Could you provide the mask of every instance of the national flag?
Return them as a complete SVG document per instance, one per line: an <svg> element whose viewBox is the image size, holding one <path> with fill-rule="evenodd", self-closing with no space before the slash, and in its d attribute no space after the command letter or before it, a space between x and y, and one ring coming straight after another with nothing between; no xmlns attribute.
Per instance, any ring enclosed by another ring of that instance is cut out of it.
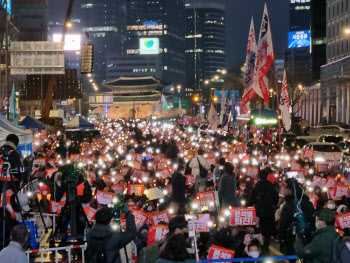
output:
<svg viewBox="0 0 350 263"><path fill-rule="evenodd" d="M246 58L245 71L245 88L242 100L241 110L243 114L247 113L250 107L249 103L251 99L255 96L256 93L253 88L254 78L254 72L256 57L257 48L253 18L252 19L249 34L248 41Z"/></svg>
<svg viewBox="0 0 350 263"><path fill-rule="evenodd" d="M208 113L208 120L211 130L216 130L218 125L218 114L212 102L211 105L210 109Z"/></svg>
<svg viewBox="0 0 350 263"><path fill-rule="evenodd" d="M268 83L269 83L268 74L271 68L271 64L274 60L274 55L270 22L268 12L267 5L265 2L265 7L261 27L257 55L255 66L254 82L253 86L256 93L262 98L263 98L267 106L269 104L269 100Z"/></svg>
<svg viewBox="0 0 350 263"><path fill-rule="evenodd" d="M10 103L10 108L9 112L12 113L13 117L13 120L15 124L15 126L18 126L18 121L16 102L16 96L15 87L13 83L12 94L11 92Z"/></svg>
<svg viewBox="0 0 350 263"><path fill-rule="evenodd" d="M220 123L222 123L225 110L226 100L224 89L222 89L222 95L221 104L220 119Z"/></svg>
<svg viewBox="0 0 350 263"><path fill-rule="evenodd" d="M231 91L229 89L228 93L224 109L223 119L221 124L223 129L228 129L228 127L230 115L231 110L232 106L231 99L231 94L230 96Z"/></svg>
<svg viewBox="0 0 350 263"><path fill-rule="evenodd" d="M166 109L167 103L165 96L162 94L158 109L158 111L162 114L163 109Z"/></svg>
<svg viewBox="0 0 350 263"><path fill-rule="evenodd" d="M289 131L291 127L290 107L290 102L288 92L288 86L287 82L286 71L284 71L284 74L282 87L280 97L279 108L281 112L282 116L282 120L285 127L287 131Z"/></svg>

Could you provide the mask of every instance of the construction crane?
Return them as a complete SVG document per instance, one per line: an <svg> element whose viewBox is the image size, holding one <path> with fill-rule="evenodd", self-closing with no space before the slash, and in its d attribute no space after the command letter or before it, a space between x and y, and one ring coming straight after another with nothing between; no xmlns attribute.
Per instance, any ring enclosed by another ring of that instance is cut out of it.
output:
<svg viewBox="0 0 350 263"><path fill-rule="evenodd" d="M54 97L57 81L57 77L53 75L50 79L46 96L41 112L41 116L40 121L49 126L49 129L51 133L55 133L58 131L64 132L63 122L63 119L59 117L50 117L50 111L52 107L53 97ZM61 41L65 41L65 36L68 29L71 18L74 0L70 0L65 19L64 23L61 37Z"/></svg>

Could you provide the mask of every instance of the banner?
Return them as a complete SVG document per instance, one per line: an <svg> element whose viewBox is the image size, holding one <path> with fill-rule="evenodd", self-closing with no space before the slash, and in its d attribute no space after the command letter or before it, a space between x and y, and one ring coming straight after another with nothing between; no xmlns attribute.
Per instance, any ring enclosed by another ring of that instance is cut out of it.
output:
<svg viewBox="0 0 350 263"><path fill-rule="evenodd" d="M144 189L144 185L140 184L130 184L128 187L128 194L131 195L134 193L134 194L138 196L142 196Z"/></svg>
<svg viewBox="0 0 350 263"><path fill-rule="evenodd" d="M288 86L287 81L286 72L284 69L284 74L282 87L281 91L279 104L279 108L281 112L283 124L284 124L286 131L289 131L291 127L290 105L290 102L288 92Z"/></svg>
<svg viewBox="0 0 350 263"><path fill-rule="evenodd" d="M168 232L169 232L168 227L168 225L158 225L156 226L151 226L149 229L148 239L147 242L147 246L149 246L157 242L165 239Z"/></svg>
<svg viewBox="0 0 350 263"><path fill-rule="evenodd" d="M309 197L310 201L313 205L316 210L318 200L318 196L314 195L310 195Z"/></svg>
<svg viewBox="0 0 350 263"><path fill-rule="evenodd" d="M269 105L269 86L268 74L271 68L271 64L274 60L274 55L270 22L268 13L267 4L265 3L264 13L263 15L260 32L258 47L256 61L255 65L254 84L253 83L254 91L262 98L263 98L267 106Z"/></svg>
<svg viewBox="0 0 350 263"><path fill-rule="evenodd" d="M96 197L98 203L101 204L106 204L104 205L112 203L112 200L115 195L112 193L99 190L97 190Z"/></svg>
<svg viewBox="0 0 350 263"><path fill-rule="evenodd" d="M336 215L336 224L339 228L343 229L348 228L350 228L350 212L348 213L347 213L343 215Z"/></svg>
<svg viewBox="0 0 350 263"><path fill-rule="evenodd" d="M235 226L246 226L255 225L254 217L255 218L256 217L256 213L255 208L253 208L235 207L230 210L231 212L230 225Z"/></svg>
<svg viewBox="0 0 350 263"><path fill-rule="evenodd" d="M166 211L162 211L151 216L150 218L152 225L156 226L157 225L161 222L165 223L169 223L169 222L171 218L167 211L165 210Z"/></svg>
<svg viewBox="0 0 350 263"><path fill-rule="evenodd" d="M234 257L235 251L224 248L218 246L212 245L210 248L208 255L208 259L233 259ZM222 262L225 263L227 262Z"/></svg>

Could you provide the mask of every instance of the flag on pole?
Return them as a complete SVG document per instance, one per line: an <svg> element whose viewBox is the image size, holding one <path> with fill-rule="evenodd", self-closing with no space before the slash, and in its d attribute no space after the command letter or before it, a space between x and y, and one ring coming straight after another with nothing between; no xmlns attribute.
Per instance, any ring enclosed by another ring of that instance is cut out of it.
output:
<svg viewBox="0 0 350 263"><path fill-rule="evenodd" d="M231 94L230 96L231 91L229 89L224 109L224 113L222 123L221 125L224 130L228 129L230 114L232 106L231 99Z"/></svg>
<svg viewBox="0 0 350 263"><path fill-rule="evenodd" d="M287 131L289 131L291 127L290 105L290 102L288 92L288 86L287 82L286 71L284 71L284 74L282 87L280 97L279 109L280 109L282 116L282 120L285 127Z"/></svg>
<svg viewBox="0 0 350 263"><path fill-rule="evenodd" d="M14 84L13 83L12 94L11 92L10 103L10 113L13 115L13 119L15 126L18 126L17 110L16 103L16 96Z"/></svg>
<svg viewBox="0 0 350 263"><path fill-rule="evenodd" d="M181 100L179 97L179 110L181 118L183 117L182 108Z"/></svg>
<svg viewBox="0 0 350 263"><path fill-rule="evenodd" d="M222 89L222 96L221 103L220 118L220 123L224 122L223 121L223 116L225 111L226 99L224 89Z"/></svg>
<svg viewBox="0 0 350 263"><path fill-rule="evenodd" d="M165 108L166 110L167 102L165 96L162 94L158 109L158 110L162 115L162 112Z"/></svg>
<svg viewBox="0 0 350 263"><path fill-rule="evenodd" d="M159 104L157 103L153 105L152 110L152 115L158 110L159 106Z"/></svg>
<svg viewBox="0 0 350 263"><path fill-rule="evenodd" d="M252 19L249 34L248 41L246 58L245 69L245 88L242 100L241 110L243 114L247 113L250 107L249 103L251 99L255 96L256 93L253 88L254 78L254 72L256 57L257 48L253 18Z"/></svg>
<svg viewBox="0 0 350 263"><path fill-rule="evenodd" d="M255 65L254 84L253 83L254 91L262 98L263 98L267 106L269 103L269 99L268 84L269 82L268 77L268 73L271 68L271 64L274 60L274 55L271 30L268 12L267 5L265 2L264 12L263 16L260 33L256 61Z"/></svg>
<svg viewBox="0 0 350 263"><path fill-rule="evenodd" d="M218 114L212 102L210 108L210 109L208 113L208 119L209 125L212 131L213 130L217 130L218 122Z"/></svg>

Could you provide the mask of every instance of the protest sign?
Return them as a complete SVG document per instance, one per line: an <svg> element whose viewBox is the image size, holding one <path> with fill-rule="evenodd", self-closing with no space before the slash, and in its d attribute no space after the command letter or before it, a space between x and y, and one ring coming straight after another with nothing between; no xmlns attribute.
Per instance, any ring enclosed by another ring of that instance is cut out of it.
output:
<svg viewBox="0 0 350 263"><path fill-rule="evenodd" d="M254 217L255 218L256 217L256 213L255 208L235 207L230 210L231 214L230 223L230 225L235 226L240 226L238 225L244 226L255 225Z"/></svg>
<svg viewBox="0 0 350 263"><path fill-rule="evenodd" d="M160 222L169 223L169 222L171 218L167 211L165 210L166 211L162 211L151 216L150 218L152 225L158 225Z"/></svg>
<svg viewBox="0 0 350 263"><path fill-rule="evenodd" d="M233 259L234 257L235 251L224 248L218 246L212 245L209 250L208 257L208 259Z"/></svg>
<svg viewBox="0 0 350 263"><path fill-rule="evenodd" d="M154 244L154 243L165 239L168 232L169 232L168 227L168 225L159 225L155 226L151 226L149 229L147 244L147 246Z"/></svg>
<svg viewBox="0 0 350 263"><path fill-rule="evenodd" d="M336 224L339 228L343 229L348 228L350 228L350 212L348 213L347 213L343 215L337 215L336 218Z"/></svg>
<svg viewBox="0 0 350 263"><path fill-rule="evenodd" d="M138 196L142 196L144 189L144 185L140 184L130 184L128 187L128 194L130 195L134 194Z"/></svg>
<svg viewBox="0 0 350 263"><path fill-rule="evenodd" d="M96 199L97 197L97 202L100 204L104 204L104 205L112 203L112 200L115 195L112 193L99 190L97 190Z"/></svg>

